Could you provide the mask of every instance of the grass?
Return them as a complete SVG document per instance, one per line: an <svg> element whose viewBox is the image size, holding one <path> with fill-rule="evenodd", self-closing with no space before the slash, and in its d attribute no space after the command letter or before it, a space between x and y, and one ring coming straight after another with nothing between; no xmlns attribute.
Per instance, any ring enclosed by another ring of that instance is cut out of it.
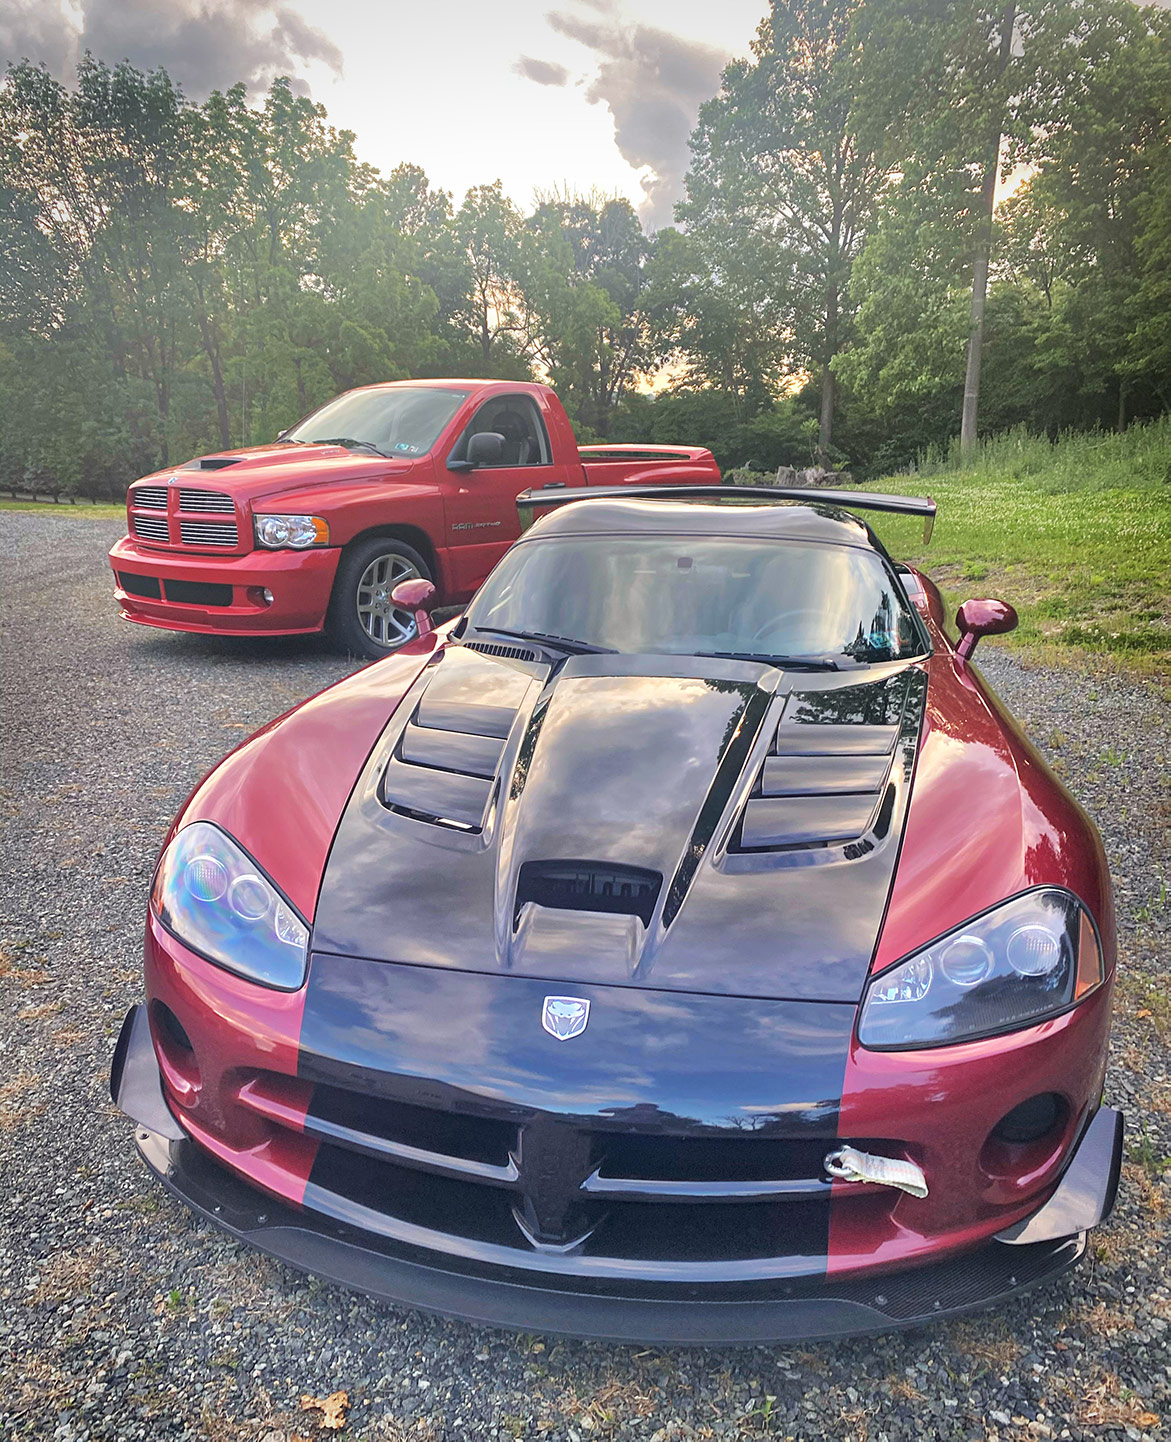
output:
<svg viewBox="0 0 1171 1442"><path fill-rule="evenodd" d="M926 455L917 474L887 477L864 489L934 496L939 507L932 544L924 548L919 521L881 516L871 522L893 555L925 569L941 587L950 611L967 596L998 596L1016 606L1022 622L1007 643L1030 650L1047 660L1074 659L1096 665L1164 676L1171 671L1171 417L1121 433L1087 433L1065 436L1056 442L1015 432L986 441L972 466L961 468L953 455Z"/></svg>
<svg viewBox="0 0 1171 1442"><path fill-rule="evenodd" d="M76 504L23 500L16 500L0 498L0 510L41 513L50 513L68 517L83 517L99 519L123 519L126 514L125 505L80 501Z"/></svg>

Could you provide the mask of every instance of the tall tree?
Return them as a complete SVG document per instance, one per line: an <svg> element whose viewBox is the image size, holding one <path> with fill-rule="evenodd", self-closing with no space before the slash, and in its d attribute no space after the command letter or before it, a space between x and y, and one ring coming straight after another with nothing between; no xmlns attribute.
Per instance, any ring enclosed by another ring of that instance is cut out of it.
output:
<svg viewBox="0 0 1171 1442"><path fill-rule="evenodd" d="M726 69L720 94L702 108L692 143L692 164L679 216L697 236L734 238L752 246L768 245L777 257L770 269L781 289L772 297L776 330L789 353L791 368L815 375L820 389L819 450L824 457L832 442L836 395L833 362L849 338L849 279L886 181L875 141L867 139L856 123L854 100L862 57L852 35L860 0L777 0L756 34L752 61L735 63Z"/></svg>
<svg viewBox="0 0 1171 1442"><path fill-rule="evenodd" d="M647 260L652 247L631 204L623 199L567 195L544 198L528 223L529 238L522 260L529 351L537 365L546 371L576 420L591 433L608 436L615 407L628 388L655 365L656 353L649 317L644 306Z"/></svg>
<svg viewBox="0 0 1171 1442"><path fill-rule="evenodd" d="M480 358L486 374L494 358L508 341L513 342L511 354L523 347L525 301L521 284L524 217L496 181L492 184L470 188L453 222L456 242L468 276L460 318L480 347Z"/></svg>

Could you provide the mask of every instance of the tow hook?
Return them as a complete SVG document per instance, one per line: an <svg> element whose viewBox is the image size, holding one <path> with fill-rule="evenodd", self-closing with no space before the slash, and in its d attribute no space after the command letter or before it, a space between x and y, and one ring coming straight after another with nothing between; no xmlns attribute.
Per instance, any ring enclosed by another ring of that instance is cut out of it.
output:
<svg viewBox="0 0 1171 1442"><path fill-rule="evenodd" d="M829 1177L841 1180L885 1185L900 1189L918 1198L927 1197L928 1185L923 1171L913 1162L864 1153L848 1145L830 1153L825 1157L824 1168Z"/></svg>

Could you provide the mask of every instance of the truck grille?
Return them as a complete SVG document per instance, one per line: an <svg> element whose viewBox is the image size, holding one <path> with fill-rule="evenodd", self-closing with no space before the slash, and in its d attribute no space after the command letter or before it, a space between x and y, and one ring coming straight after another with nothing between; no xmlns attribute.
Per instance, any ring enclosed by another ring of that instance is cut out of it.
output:
<svg viewBox="0 0 1171 1442"><path fill-rule="evenodd" d="M169 541L169 528L166 516L154 516L132 515L132 523L134 534L144 539L163 541Z"/></svg>
<svg viewBox="0 0 1171 1442"><path fill-rule="evenodd" d="M130 491L130 502L133 507L166 511L168 491L166 486L143 486Z"/></svg>
<svg viewBox="0 0 1171 1442"><path fill-rule="evenodd" d="M180 538L183 544L202 546L221 546L234 549L238 543L238 531L235 521L194 521L180 520Z"/></svg>
<svg viewBox="0 0 1171 1442"><path fill-rule="evenodd" d="M179 493L179 509L183 512L218 513L234 516L235 510L232 498L224 493L192 488L180 488Z"/></svg>

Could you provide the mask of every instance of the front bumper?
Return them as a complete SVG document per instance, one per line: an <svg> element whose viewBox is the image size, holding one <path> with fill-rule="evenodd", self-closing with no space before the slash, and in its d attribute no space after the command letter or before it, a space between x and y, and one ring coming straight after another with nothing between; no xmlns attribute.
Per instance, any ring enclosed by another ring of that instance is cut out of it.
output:
<svg viewBox="0 0 1171 1442"><path fill-rule="evenodd" d="M1082 1138L1051 1197L1027 1219L970 1251L895 1271L855 1278L799 1277L740 1285L649 1285L617 1278L598 1281L492 1266L377 1235L320 1212L289 1205L245 1183L185 1136L164 1098L144 1007L128 1014L114 1059L110 1085L115 1102L137 1121L136 1139L140 1155L168 1190L209 1221L281 1261L374 1297L482 1324L616 1341L682 1345L742 1344L781 1340L824 1339L910 1327L989 1306L1055 1277L1073 1265L1085 1251L1085 1232L1109 1215L1116 1194L1121 1160L1122 1115L1100 1107Z"/></svg>
<svg viewBox="0 0 1171 1442"><path fill-rule="evenodd" d="M320 631L324 624L341 550L334 548L287 551L255 550L236 557L147 548L126 535L108 553L115 580L115 595L123 619L160 628L209 634L272 636ZM271 605L261 598L265 588L273 595Z"/></svg>

